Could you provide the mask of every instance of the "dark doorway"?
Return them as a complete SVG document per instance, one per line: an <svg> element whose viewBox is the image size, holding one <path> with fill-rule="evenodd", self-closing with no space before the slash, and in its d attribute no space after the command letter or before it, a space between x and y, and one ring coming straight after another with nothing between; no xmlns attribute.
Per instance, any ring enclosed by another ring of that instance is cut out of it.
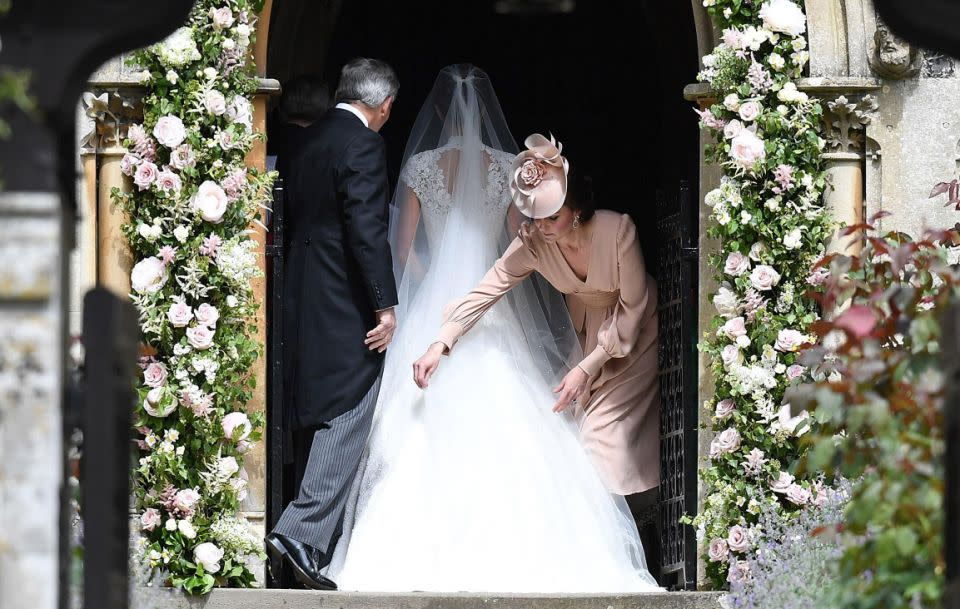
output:
<svg viewBox="0 0 960 609"><path fill-rule="evenodd" d="M675 263L667 251L679 241L658 231L658 202L679 202L680 183L698 184L698 125L690 104L681 98L684 85L694 82L699 63L691 3L679 0L479 0L459 3L428 0L405 3L382 0L352 1L274 0L266 75L284 81L303 74L320 74L333 90L341 64L356 56L380 57L398 71L401 87L391 120L381 132L387 142L394 183L410 126L441 68L453 63L472 63L488 72L518 145L530 132L552 133L563 143L572 171L592 175L599 206L631 214L636 221L649 270L659 277ZM661 355L661 368L676 367L676 360L694 352L696 329ZM695 385L679 388L676 397L684 409L696 409ZM689 586L691 574L666 582L677 587ZM695 213L684 228L696 241ZM685 448L696 459L696 445ZM680 304L695 307L695 297ZM688 480L687 487L695 489L696 480Z"/></svg>

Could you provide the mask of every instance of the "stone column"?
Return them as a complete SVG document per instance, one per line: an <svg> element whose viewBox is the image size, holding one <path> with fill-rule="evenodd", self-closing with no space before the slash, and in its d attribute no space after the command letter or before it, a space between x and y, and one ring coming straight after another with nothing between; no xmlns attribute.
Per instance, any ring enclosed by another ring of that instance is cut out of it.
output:
<svg viewBox="0 0 960 609"><path fill-rule="evenodd" d="M53 193L24 193L8 192L0 194L0 607L7 609L57 609L58 597L60 491L63 478L61 404L63 377L64 274L66 267L62 236L64 228L59 196Z"/></svg>
<svg viewBox="0 0 960 609"><path fill-rule="evenodd" d="M120 171L120 162L126 151L123 147L111 146L100 150L98 155L99 165L97 200L98 236L97 242L98 260L98 282L123 298L131 293L130 274L133 264L133 256L127 241L120 227L128 221L127 214L114 203L111 197L111 192L114 186L127 193L133 188L130 179Z"/></svg>
<svg viewBox="0 0 960 609"><path fill-rule="evenodd" d="M865 126L870 123L872 114L876 109L876 99L871 95L854 95L849 96L842 95L824 103L824 134L827 140L828 151L823 154L829 183L825 193L825 206L839 226L837 232L827 244L827 253L835 252L852 255L858 254L861 248L862 233L856 233L842 238L839 233L843 228L863 222L864 200Z"/></svg>

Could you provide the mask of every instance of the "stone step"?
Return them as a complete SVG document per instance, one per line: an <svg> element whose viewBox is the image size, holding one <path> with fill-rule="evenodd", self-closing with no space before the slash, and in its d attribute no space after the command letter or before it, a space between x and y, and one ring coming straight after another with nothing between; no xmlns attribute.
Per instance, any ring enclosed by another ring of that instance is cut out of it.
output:
<svg viewBox="0 0 960 609"><path fill-rule="evenodd" d="M575 594L541 595L516 594L509 595L411 593L379 593L317 592L302 590L248 590L216 589L206 598L190 598L169 590L140 588L136 594L131 609L718 609L720 593L704 592L672 592L624 595L579 595Z"/></svg>

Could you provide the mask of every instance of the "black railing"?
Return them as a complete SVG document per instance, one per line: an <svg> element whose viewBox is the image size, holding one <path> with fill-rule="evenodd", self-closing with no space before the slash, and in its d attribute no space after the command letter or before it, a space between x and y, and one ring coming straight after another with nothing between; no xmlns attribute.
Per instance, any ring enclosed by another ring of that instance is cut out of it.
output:
<svg viewBox="0 0 960 609"><path fill-rule="evenodd" d="M661 478L660 495L662 584L673 589L694 589L696 585L696 540L692 527L679 523L681 516L695 513L697 497L697 427L698 423L696 342L697 336L698 219L693 190L685 180L676 192L657 191L657 218L660 243L656 273L658 282L660 406Z"/></svg>

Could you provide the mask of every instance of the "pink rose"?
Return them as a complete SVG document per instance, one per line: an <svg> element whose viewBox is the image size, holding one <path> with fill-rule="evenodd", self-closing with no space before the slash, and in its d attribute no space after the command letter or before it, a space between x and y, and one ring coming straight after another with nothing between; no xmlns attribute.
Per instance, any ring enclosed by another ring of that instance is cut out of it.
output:
<svg viewBox="0 0 960 609"><path fill-rule="evenodd" d="M730 153L733 160L745 169L752 169L756 163L765 159L765 149L763 140L749 130L743 130L732 139Z"/></svg>
<svg viewBox="0 0 960 609"><path fill-rule="evenodd" d="M779 332L775 345L775 349L782 352L796 352L802 344L806 342L806 336L798 331L790 329L784 329Z"/></svg>
<svg viewBox="0 0 960 609"><path fill-rule="evenodd" d="M804 374L805 369L802 365L795 364L788 367L786 371L787 378L792 381L800 377Z"/></svg>
<svg viewBox="0 0 960 609"><path fill-rule="evenodd" d="M223 417L222 426L225 438L232 440L241 441L246 440L252 431L252 427L247 415L241 412L233 412ZM237 434L239 429L239 436Z"/></svg>
<svg viewBox="0 0 960 609"><path fill-rule="evenodd" d="M217 137L218 142L222 150L226 151L231 149L235 147L236 143L233 132L229 130L220 131Z"/></svg>
<svg viewBox="0 0 960 609"><path fill-rule="evenodd" d="M738 119L733 119L723 127L725 128L723 130L725 139L732 139L736 137L742 133L744 129L743 125Z"/></svg>
<svg viewBox="0 0 960 609"><path fill-rule="evenodd" d="M528 159L521 165L518 176L520 181L528 188L533 188L537 186L542 182L544 175L544 171L542 162L532 159Z"/></svg>
<svg viewBox="0 0 960 609"><path fill-rule="evenodd" d="M184 301L180 300L171 305L168 311L167 318L174 327L182 328L187 326L193 318L193 312L190 306Z"/></svg>
<svg viewBox="0 0 960 609"><path fill-rule="evenodd" d="M156 180L156 185L160 190L169 195L179 193L182 187L182 183L180 177L175 173L166 168L161 172L160 172Z"/></svg>
<svg viewBox="0 0 960 609"><path fill-rule="evenodd" d="M735 339L740 336L744 336L747 332L745 326L745 322L743 317L736 317L727 320L721 329L724 335L731 339Z"/></svg>
<svg viewBox="0 0 960 609"><path fill-rule="evenodd" d="M179 117L172 115L167 115L160 118L154 128L153 135L159 143L172 149L180 145L186 137L186 131L183 122Z"/></svg>
<svg viewBox="0 0 960 609"><path fill-rule="evenodd" d="M208 113L214 115L219 116L224 114L226 110L226 101L224 95L220 92L214 89L207 92L204 98L204 106Z"/></svg>
<svg viewBox="0 0 960 609"><path fill-rule="evenodd" d="M214 28L219 31L230 27L234 22L234 17L230 8L228 7L224 7L220 8L210 8L209 15L213 23Z"/></svg>
<svg viewBox="0 0 960 609"><path fill-rule="evenodd" d="M728 428L717 435L711 443L710 448L710 457L715 457L735 451L740 445L741 440L739 432L733 428Z"/></svg>
<svg viewBox="0 0 960 609"><path fill-rule="evenodd" d="M121 159L120 165L120 169L123 174L129 176L133 176L140 161L138 156L128 153Z"/></svg>
<svg viewBox="0 0 960 609"><path fill-rule="evenodd" d="M194 348L202 350L207 349L213 345L214 330L202 325L200 326L191 327L186 330L186 334L188 341Z"/></svg>
<svg viewBox="0 0 960 609"><path fill-rule="evenodd" d="M176 493L173 499L173 507L184 516L188 516L192 515L196 506L200 499L200 494L194 489L183 489Z"/></svg>
<svg viewBox="0 0 960 609"><path fill-rule="evenodd" d="M214 223L221 223L228 205L227 195L219 185L212 181L207 180L201 184L193 200L193 209L199 213L204 220Z"/></svg>
<svg viewBox="0 0 960 609"><path fill-rule="evenodd" d="M735 411L735 404L733 400L728 398L717 403L715 410L715 418L720 419L726 418Z"/></svg>
<svg viewBox="0 0 960 609"><path fill-rule="evenodd" d="M745 530L739 525L735 525L730 528L727 539L727 543L730 550L736 552L744 552L748 550L750 546Z"/></svg>
<svg viewBox="0 0 960 609"><path fill-rule="evenodd" d="M757 101L750 101L744 103L740 106L739 113L740 118L747 122L751 122L757 119L760 115L762 111L762 107Z"/></svg>
<svg viewBox="0 0 960 609"><path fill-rule="evenodd" d="M750 573L749 568L749 564L745 561L738 561L735 563L731 564L728 573L727 581L730 583L740 583L746 581L749 577Z"/></svg>
<svg viewBox="0 0 960 609"><path fill-rule="evenodd" d="M193 151L189 144L182 144L172 151L170 157L170 162L173 167L179 170L190 168L194 166L196 162Z"/></svg>
<svg viewBox="0 0 960 609"><path fill-rule="evenodd" d="M773 492L782 494L787 492L787 491L794 482L794 477L786 471L780 471L779 476L776 480L770 480L770 488Z"/></svg>
<svg viewBox="0 0 960 609"><path fill-rule="evenodd" d="M731 252L727 257L724 268L725 273L736 277L744 274L750 267L750 261L748 257L739 252Z"/></svg>
<svg viewBox="0 0 960 609"><path fill-rule="evenodd" d="M767 265L759 265L752 270L750 278L751 283L754 288L761 291L767 291L779 283L781 276L775 269Z"/></svg>
<svg viewBox="0 0 960 609"><path fill-rule="evenodd" d="M154 508L149 508L141 515L140 520L141 529L147 531L151 531L161 523L161 516L158 510Z"/></svg>
<svg viewBox="0 0 960 609"><path fill-rule="evenodd" d="M134 176L134 182L141 191L146 189L158 178L158 168L153 162L145 161L138 166Z"/></svg>
<svg viewBox="0 0 960 609"><path fill-rule="evenodd" d="M145 384L153 388L156 388L164 386L166 382L168 374L166 366L163 363L155 362L148 365L144 371L144 380Z"/></svg>
<svg viewBox="0 0 960 609"><path fill-rule="evenodd" d="M797 505L804 505L808 503L811 495L810 491L796 484L791 484L787 489L785 494L788 500Z"/></svg>
<svg viewBox="0 0 960 609"><path fill-rule="evenodd" d="M214 306L204 303L197 308L195 315L198 324L212 328L216 325L219 317L219 312Z"/></svg>
<svg viewBox="0 0 960 609"><path fill-rule="evenodd" d="M711 541L709 545L708 554L711 561L718 562L726 562L728 559L729 553L727 541L720 538L718 538Z"/></svg>

